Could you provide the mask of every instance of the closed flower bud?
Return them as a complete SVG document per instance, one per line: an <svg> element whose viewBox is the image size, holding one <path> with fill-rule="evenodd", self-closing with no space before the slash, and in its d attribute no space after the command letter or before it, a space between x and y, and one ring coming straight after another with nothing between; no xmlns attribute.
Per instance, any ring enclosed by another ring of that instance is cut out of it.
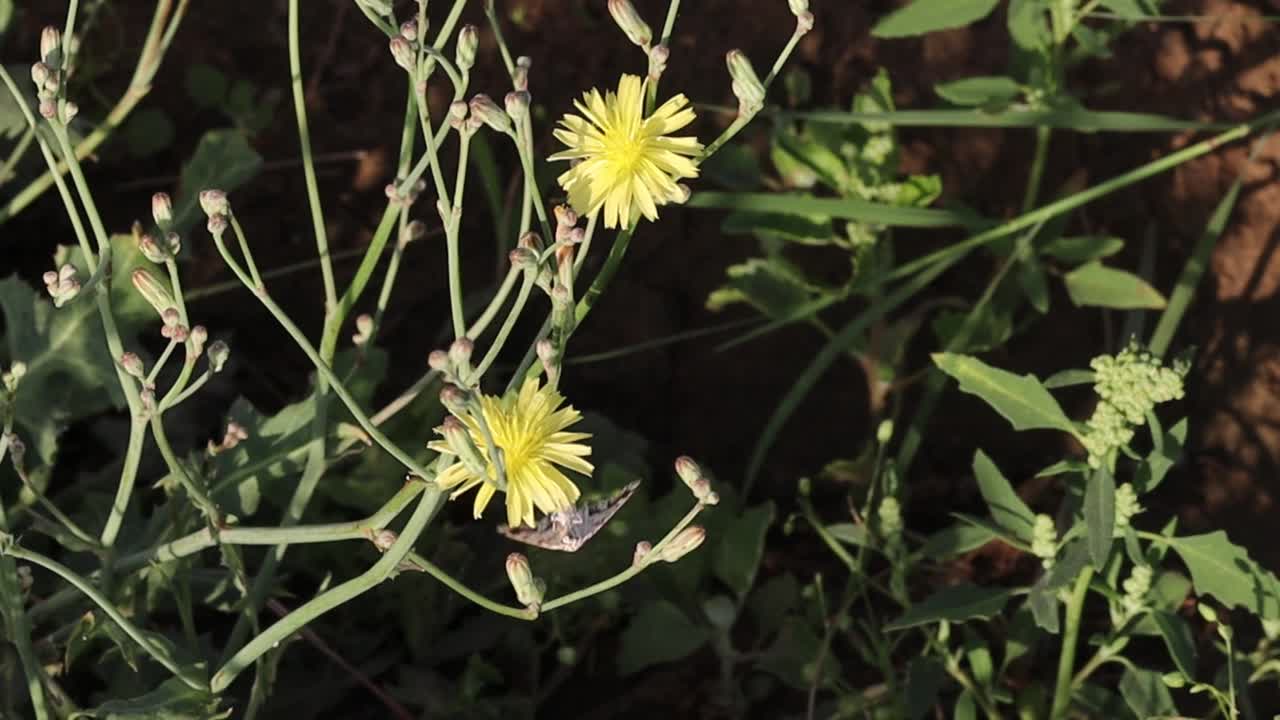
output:
<svg viewBox="0 0 1280 720"><path fill-rule="evenodd" d="M704 473L695 460L688 456L679 456L675 462L675 469L678 475L685 484L691 488L696 481L704 477Z"/></svg>
<svg viewBox="0 0 1280 720"><path fill-rule="evenodd" d="M670 50L668 46L660 44L653 47L648 53L649 61L649 76L653 79L658 79L665 72L670 56Z"/></svg>
<svg viewBox="0 0 1280 720"><path fill-rule="evenodd" d="M145 368L143 362L139 356L131 352L126 352L121 355L119 363L126 374L139 379L145 378Z"/></svg>
<svg viewBox="0 0 1280 720"><path fill-rule="evenodd" d="M202 353L208 338L208 333L206 328L201 325L195 325L190 331L188 338L188 342L187 357L193 362Z"/></svg>
<svg viewBox="0 0 1280 720"><path fill-rule="evenodd" d="M479 42L478 29L473 25L464 25L459 32L456 45L455 63L461 71L467 72L474 66Z"/></svg>
<svg viewBox="0 0 1280 720"><path fill-rule="evenodd" d="M370 540L380 553L384 553L391 548L398 539L398 535L395 531L384 528L370 532Z"/></svg>
<svg viewBox="0 0 1280 720"><path fill-rule="evenodd" d="M448 353L449 358L451 362L460 367L464 367L468 365L474 349L474 342L469 338L463 337L454 341L450 346Z"/></svg>
<svg viewBox="0 0 1280 720"><path fill-rule="evenodd" d="M814 15L810 12L797 13L797 27L796 32L801 35L806 34L814 28L815 24L815 20Z"/></svg>
<svg viewBox="0 0 1280 720"><path fill-rule="evenodd" d="M198 196L200 206L207 216L226 215L230 210L229 202L226 193L219 189L207 189L201 191Z"/></svg>
<svg viewBox="0 0 1280 720"><path fill-rule="evenodd" d="M169 254L173 257L177 257L181 249L181 238L176 232L168 232L165 236L165 241Z"/></svg>
<svg viewBox="0 0 1280 720"><path fill-rule="evenodd" d="M556 205L553 212L557 222L556 241L562 241L563 239L561 235L562 231L566 232L577 225L579 218L576 212L567 204Z"/></svg>
<svg viewBox="0 0 1280 720"><path fill-rule="evenodd" d="M641 565L652 550L652 545L647 541L641 541L636 544L633 554L633 565Z"/></svg>
<svg viewBox="0 0 1280 720"><path fill-rule="evenodd" d="M62 104L61 121L65 124L69 124L78 114L78 105L72 101L66 99Z"/></svg>
<svg viewBox="0 0 1280 720"><path fill-rule="evenodd" d="M433 350L428 357L428 364L431 369L440 372L445 372L449 367L449 358L448 353L442 350Z"/></svg>
<svg viewBox="0 0 1280 720"><path fill-rule="evenodd" d="M139 250L146 259L154 263L164 263L170 256L166 249L157 244L153 236L146 234L139 239Z"/></svg>
<svg viewBox="0 0 1280 720"><path fill-rule="evenodd" d="M425 236L426 232L426 224L419 220L414 220L409 223L399 234L398 242L402 247Z"/></svg>
<svg viewBox="0 0 1280 720"><path fill-rule="evenodd" d="M396 63L405 70L412 73L416 69L417 56L412 44L405 38L400 36L396 36L389 41L389 49Z"/></svg>
<svg viewBox="0 0 1280 720"><path fill-rule="evenodd" d="M513 89L521 91L528 91L528 76L532 63L532 59L527 56L521 56L517 58L516 66L512 75Z"/></svg>
<svg viewBox="0 0 1280 720"><path fill-rule="evenodd" d="M174 309L175 304L167 286L165 285L149 271L144 268L136 268L131 275L131 280L135 289L153 308L163 318L168 310Z"/></svg>
<svg viewBox="0 0 1280 720"><path fill-rule="evenodd" d="M630 0L609 0L608 9L615 22L633 44L647 49L652 41L653 34L651 28L641 17Z"/></svg>
<svg viewBox="0 0 1280 720"><path fill-rule="evenodd" d="M54 73L54 72L49 66L42 62L35 62L31 68L31 78L38 92L45 89L45 84Z"/></svg>
<svg viewBox="0 0 1280 720"><path fill-rule="evenodd" d="M504 101L507 114L514 121L518 123L523 121L527 115L531 99L528 91L513 91L506 94Z"/></svg>
<svg viewBox="0 0 1280 720"><path fill-rule="evenodd" d="M57 115L57 103L51 98L42 98L38 105L38 112L45 120L53 120Z"/></svg>
<svg viewBox="0 0 1280 720"><path fill-rule="evenodd" d="M506 571L519 603L526 606L536 606L541 604L545 588L538 583L533 575L527 559L524 555L517 553L511 553L506 560Z"/></svg>
<svg viewBox="0 0 1280 720"><path fill-rule="evenodd" d="M162 229L166 228L172 221L172 204L170 196L166 193L156 193L152 196L151 207L153 219Z"/></svg>
<svg viewBox="0 0 1280 720"><path fill-rule="evenodd" d="M227 229L229 225L228 218L224 215L210 215L208 219L206 226L207 231L212 235L219 238Z"/></svg>
<svg viewBox="0 0 1280 720"><path fill-rule="evenodd" d="M206 356L208 360L209 368L212 373L218 373L223 369L229 357L230 352L229 347L223 340L216 340L210 344L206 352Z"/></svg>
<svg viewBox="0 0 1280 720"><path fill-rule="evenodd" d="M353 344L359 347L367 344L372 337L374 329L374 318L367 313L362 313L355 318L356 331L352 337Z"/></svg>
<svg viewBox="0 0 1280 720"><path fill-rule="evenodd" d="M509 252L509 259L513 267L528 270L535 270L538 266L538 261L537 254L528 248L518 247Z"/></svg>
<svg viewBox="0 0 1280 720"><path fill-rule="evenodd" d="M442 405L454 415L461 415L466 413L466 404L469 398L467 393L456 385L446 383L440 392L439 397Z"/></svg>
<svg viewBox="0 0 1280 720"><path fill-rule="evenodd" d="M482 476L487 474L486 463L465 425L452 415L446 416L437 431L444 439L450 450L466 467L469 472Z"/></svg>
<svg viewBox="0 0 1280 720"><path fill-rule="evenodd" d="M561 368L560 361L560 355L554 343L548 338L541 338L535 344L535 353L546 372L549 384L554 385L558 383Z"/></svg>
<svg viewBox="0 0 1280 720"><path fill-rule="evenodd" d="M660 549L660 559L664 561L674 563L697 548L705 541L706 535L705 529L700 526L690 526L681 531L669 542Z"/></svg>
<svg viewBox="0 0 1280 720"><path fill-rule="evenodd" d="M545 248L542 238L537 232L530 231L521 235L517 243L519 247L528 249L537 255L541 254Z"/></svg>
<svg viewBox="0 0 1280 720"><path fill-rule="evenodd" d="M416 20L410 20L401 24L400 29L400 35L410 42L417 40L419 34Z"/></svg>
<svg viewBox="0 0 1280 720"><path fill-rule="evenodd" d="M793 14L798 16L809 11L809 0L788 0L790 10Z"/></svg>
<svg viewBox="0 0 1280 720"><path fill-rule="evenodd" d="M478 94L470 100L470 111L473 116L497 132L506 133L512 130L511 119L490 97L484 94Z"/></svg>
<svg viewBox="0 0 1280 720"><path fill-rule="evenodd" d="M145 414L149 415L155 411L156 407L155 391L151 388L144 388L139 393L139 399L141 402L142 408Z"/></svg>
<svg viewBox="0 0 1280 720"><path fill-rule="evenodd" d="M878 444L883 445L887 444L892 439L894 428L893 420L885 419L877 427L876 439Z"/></svg>
<svg viewBox="0 0 1280 720"><path fill-rule="evenodd" d="M750 61L742 51L734 49L728 52L726 56L726 64L732 80L732 89L740 103L739 114L751 114L758 111L764 105L765 89Z"/></svg>
<svg viewBox="0 0 1280 720"><path fill-rule="evenodd" d="M39 48L40 57L43 62L55 68L60 68L62 64L62 58L59 52L62 48L62 34L55 26L46 26L41 33Z"/></svg>

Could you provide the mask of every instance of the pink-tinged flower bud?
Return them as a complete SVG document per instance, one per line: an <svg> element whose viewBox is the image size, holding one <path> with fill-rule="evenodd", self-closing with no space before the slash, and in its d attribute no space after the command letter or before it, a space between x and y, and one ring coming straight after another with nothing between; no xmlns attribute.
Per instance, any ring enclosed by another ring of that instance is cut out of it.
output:
<svg viewBox="0 0 1280 720"><path fill-rule="evenodd" d="M145 379L145 368L143 362L139 356L131 352L126 352L121 355L119 363L126 374L138 379Z"/></svg>
<svg viewBox="0 0 1280 720"><path fill-rule="evenodd" d="M652 546L650 542L646 541L641 541L636 544L633 555L633 565L637 566L642 564L652 550Z"/></svg>
<svg viewBox="0 0 1280 720"><path fill-rule="evenodd" d="M815 25L815 19L812 12L805 12L797 14L797 23L796 34L803 35L811 31Z"/></svg>
<svg viewBox="0 0 1280 720"><path fill-rule="evenodd" d="M190 331L188 338L188 345L186 354L189 361L193 363L203 351L208 338L208 333L206 328L201 325L195 325Z"/></svg>
<svg viewBox="0 0 1280 720"><path fill-rule="evenodd" d="M149 271L144 268L136 268L131 275L131 281L135 289L153 308L164 319L167 312L175 307L175 303L167 286ZM176 319L176 311L174 313Z"/></svg>
<svg viewBox="0 0 1280 720"><path fill-rule="evenodd" d="M31 68L31 78L33 83L36 87L37 92L44 91L46 82L54 75L54 70L42 62L35 62Z"/></svg>
<svg viewBox="0 0 1280 720"><path fill-rule="evenodd" d="M576 212L567 204L556 205L553 212L557 222L557 241L561 240L560 235L560 229L563 228L567 230L572 228L577 225L579 218Z"/></svg>
<svg viewBox="0 0 1280 720"><path fill-rule="evenodd" d="M529 86L528 79L529 71L532 64L532 59L527 56L521 56L517 58L515 69L512 74L512 82L514 90L523 91L527 91Z"/></svg>
<svg viewBox="0 0 1280 720"><path fill-rule="evenodd" d="M475 444L467 427L453 415L445 416L444 421L437 431L444 439L450 450L464 465L469 472L482 476L487 475L487 467L483 457Z"/></svg>
<svg viewBox="0 0 1280 720"><path fill-rule="evenodd" d="M148 234L143 234L139 240L139 250L145 258L151 262L159 264L168 260L170 256L166 249L162 247L155 241L154 237Z"/></svg>
<svg viewBox="0 0 1280 720"><path fill-rule="evenodd" d="M629 0L609 0L608 9L615 22L633 44L647 49L652 41L653 36L651 28L641 17L638 12Z"/></svg>
<svg viewBox="0 0 1280 720"><path fill-rule="evenodd" d="M38 112L45 120L54 120L57 116L57 102L52 98L40 98L38 106Z"/></svg>
<svg viewBox="0 0 1280 720"><path fill-rule="evenodd" d="M205 189L200 192L198 197L200 206L207 216L227 215L230 210L229 202L226 193L219 189Z"/></svg>
<svg viewBox="0 0 1280 720"><path fill-rule="evenodd" d="M750 61L742 51L734 49L728 52L726 56L726 64L732 80L732 89L740 103L739 114L751 114L758 111L763 106L766 92Z"/></svg>
<svg viewBox="0 0 1280 720"><path fill-rule="evenodd" d="M143 411L147 416L155 412L156 406L155 391L151 388L144 388L139 393L139 399L141 403Z"/></svg>
<svg viewBox="0 0 1280 720"><path fill-rule="evenodd" d="M162 229L167 227L172 221L172 204L170 196L166 193L161 192L153 194L151 205L153 219Z"/></svg>
<svg viewBox="0 0 1280 720"><path fill-rule="evenodd" d="M438 372L446 372L450 366L448 353L442 350L433 350L428 357L428 366L432 369Z"/></svg>
<svg viewBox="0 0 1280 720"><path fill-rule="evenodd" d="M698 463L689 456L680 456L675 461L675 470L682 481L691 488L696 481L704 477L704 473Z"/></svg>
<svg viewBox="0 0 1280 720"><path fill-rule="evenodd" d="M555 345L549 338L541 338L535 344L535 352L547 375L548 382L553 385L558 382L561 367L560 354Z"/></svg>
<svg viewBox="0 0 1280 720"><path fill-rule="evenodd" d="M414 220L409 223L399 235L398 241L402 247L412 242L420 239L426 235L426 224L419 220Z"/></svg>
<svg viewBox="0 0 1280 720"><path fill-rule="evenodd" d="M356 331L352 337L353 344L359 347L367 344L372 337L374 329L374 317L367 313L362 313L355 318Z"/></svg>
<svg viewBox="0 0 1280 720"><path fill-rule="evenodd" d="M691 526L684 529L660 549L660 559L667 562L675 562L699 547L705 541L706 535L705 529L700 526Z"/></svg>
<svg viewBox="0 0 1280 720"><path fill-rule="evenodd" d="M648 53L649 61L649 74L650 78L655 80L661 77L666 70L670 55L670 50L668 46L660 44L653 47Z"/></svg>
<svg viewBox="0 0 1280 720"><path fill-rule="evenodd" d="M230 350L228 345L223 340L216 340L210 344L206 352L209 368L211 373L218 373L224 368L226 363L229 358Z"/></svg>
<svg viewBox="0 0 1280 720"><path fill-rule="evenodd" d="M537 232L529 231L520 236L518 240L518 247L525 248L531 251L536 255L540 255L546 247L541 237Z"/></svg>
<svg viewBox="0 0 1280 720"><path fill-rule="evenodd" d="M417 40L419 35L418 30L418 25L416 20L410 20L401 24L400 29L400 35L410 42Z"/></svg>
<svg viewBox="0 0 1280 720"><path fill-rule="evenodd" d="M206 228L211 236L220 237L224 234L229 226L228 218L224 215L212 215L208 217Z"/></svg>
<svg viewBox="0 0 1280 720"><path fill-rule="evenodd" d="M509 133L512 129L511 119L503 109L499 108L489 96L484 94L478 94L470 100L470 110L472 115L495 131L502 133Z"/></svg>
<svg viewBox="0 0 1280 720"><path fill-rule="evenodd" d="M531 250L523 247L518 247L509 252L509 260L514 268L529 270L535 270L538 266L538 261L537 254Z"/></svg>
<svg viewBox="0 0 1280 720"><path fill-rule="evenodd" d="M72 101L68 100L63 100L62 107L61 120L63 124L69 124L78 114L78 105Z"/></svg>
<svg viewBox="0 0 1280 720"><path fill-rule="evenodd" d="M59 53L62 48L62 35L59 29L53 26L46 26L41 33L39 51L41 61L55 68L60 68L62 64L62 57Z"/></svg>
<svg viewBox="0 0 1280 720"><path fill-rule="evenodd" d="M395 531L384 528L370 532L370 540L380 553L384 553L391 548L398 539L398 535Z"/></svg>
<svg viewBox="0 0 1280 720"><path fill-rule="evenodd" d="M416 70L417 57L416 53L411 42L400 36L396 36L389 41L389 48L395 62L405 70L412 73Z"/></svg>
<svg viewBox="0 0 1280 720"><path fill-rule="evenodd" d="M454 384L446 384L440 392L439 397L442 404L450 413L460 416L466 414L466 405L469 399L468 393Z"/></svg>
<svg viewBox="0 0 1280 720"><path fill-rule="evenodd" d="M526 557L518 553L511 553L506 560L506 571L519 603L526 606L536 606L541 604L545 590L545 586L541 586L534 577Z"/></svg>
<svg viewBox="0 0 1280 720"><path fill-rule="evenodd" d="M462 367L467 367L474 350L474 342L469 338L463 337L454 341L450 346L448 352L449 359L455 366Z"/></svg>
<svg viewBox="0 0 1280 720"><path fill-rule="evenodd" d="M531 98L527 91L513 91L506 94L504 101L505 107L507 114L513 121L518 123L523 121L528 114Z"/></svg>
<svg viewBox="0 0 1280 720"><path fill-rule="evenodd" d="M464 25L459 32L456 45L455 63L461 72L467 72L474 66L479 43L478 29L473 25Z"/></svg>

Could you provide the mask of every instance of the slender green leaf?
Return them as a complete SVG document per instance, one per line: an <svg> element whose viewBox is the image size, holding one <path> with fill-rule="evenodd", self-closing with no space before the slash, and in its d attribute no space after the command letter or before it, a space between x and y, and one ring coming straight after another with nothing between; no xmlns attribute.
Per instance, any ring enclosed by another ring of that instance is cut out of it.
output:
<svg viewBox="0 0 1280 720"><path fill-rule="evenodd" d="M822 246L831 244L835 236L830 220L819 216L807 216L779 213L742 212L729 213L720 227L725 234L736 235L753 234L758 237L787 241L803 245Z"/></svg>
<svg viewBox="0 0 1280 720"><path fill-rule="evenodd" d="M1085 132L1184 132L1190 130L1224 130L1235 127L1235 123L1210 123L1186 120L1153 114L1109 111L1093 111L1077 106L1041 110L1007 110L1000 112L990 112L978 109L906 110L875 112L810 111L773 111L773 115L783 118L844 125L866 122L877 122L900 127L936 127L1047 128Z"/></svg>
<svg viewBox="0 0 1280 720"><path fill-rule="evenodd" d="M1096 379L1095 373L1089 370L1075 369L1068 369L1056 373L1048 378L1044 382L1044 386L1050 389L1054 389L1071 386L1094 383Z"/></svg>
<svg viewBox="0 0 1280 720"><path fill-rule="evenodd" d="M907 609L899 618L885 625L885 630L892 631L943 621L957 623L975 619L985 619L1001 612L1012 593L1011 589L1001 588L981 587L969 584L963 584L942 589L933 595Z"/></svg>
<svg viewBox="0 0 1280 720"><path fill-rule="evenodd" d="M822 198L805 195L786 195L763 193L698 192L693 194L687 203L687 207L724 209L765 213L778 213L854 220L888 226L931 228L954 227L978 228L990 226L989 222L965 213L946 210L895 206L850 198Z"/></svg>
<svg viewBox="0 0 1280 720"><path fill-rule="evenodd" d="M1135 477L1136 490L1141 494L1149 493L1161 483L1169 471L1180 459L1185 445L1188 428L1187 419L1183 418L1171 428L1163 433L1163 438L1159 448L1151 451L1143 464L1139 465Z"/></svg>
<svg viewBox="0 0 1280 720"><path fill-rule="evenodd" d="M1041 429L1055 429L1075 434L1075 427L1056 401L1034 375L1019 376L988 365L973 357L948 353L934 353L933 362L943 371L957 380L962 391L979 396L1010 422L1016 430Z"/></svg>
<svg viewBox="0 0 1280 720"><path fill-rule="evenodd" d="M1157 290L1140 277L1129 272L1105 266L1097 262L1091 262L1077 268L1063 277L1067 291L1072 301L1078 306L1092 306L1119 309L1159 309L1165 307L1165 299Z"/></svg>
<svg viewBox="0 0 1280 720"><path fill-rule="evenodd" d="M919 551L920 555L926 558L944 559L957 556L978 548L994 539L998 536L987 528L966 524L956 524L936 532L927 539Z"/></svg>
<svg viewBox="0 0 1280 720"><path fill-rule="evenodd" d="M862 546L867 545L868 537L867 530L865 525L849 523L838 523L826 526L826 531L835 539L845 544L853 546Z"/></svg>
<svg viewBox="0 0 1280 720"><path fill-rule="evenodd" d="M1069 473L1075 473L1086 474L1091 470L1086 461L1065 459L1050 465L1036 473L1036 477L1049 477Z"/></svg>
<svg viewBox="0 0 1280 720"><path fill-rule="evenodd" d="M1096 568L1104 568L1114 541L1115 517L1115 483L1112 474L1104 467L1100 467L1092 473L1087 483L1083 509L1090 555Z"/></svg>
<svg viewBox="0 0 1280 720"><path fill-rule="evenodd" d="M1018 98L1022 93L1022 86L1012 78L1000 76L974 76L947 83L935 85L935 92L944 99L956 105L969 106L986 106L996 104L1006 104Z"/></svg>
<svg viewBox="0 0 1280 720"><path fill-rule="evenodd" d="M1149 613L1163 638L1171 656L1180 671L1187 677L1194 677L1196 669L1196 651L1194 638L1188 625L1183 618L1169 611L1158 610Z"/></svg>
<svg viewBox="0 0 1280 720"><path fill-rule="evenodd" d="M79 720L83 718L97 718L101 720L212 720L230 717L232 709L219 711L220 700L210 693L194 690L178 678L170 678L154 690L136 698L121 700L110 700L91 710L70 712L70 720Z"/></svg>
<svg viewBox="0 0 1280 720"><path fill-rule="evenodd" d="M1125 242L1122 238L1107 236L1072 236L1055 238L1041 249L1042 253L1063 262L1073 264L1081 264L1109 257L1123 249Z"/></svg>
<svg viewBox="0 0 1280 720"><path fill-rule="evenodd" d="M982 450L977 450L972 463L973 471L981 493L995 522L1025 540L1030 540L1035 515L1017 493L995 464Z"/></svg>
<svg viewBox="0 0 1280 720"><path fill-rule="evenodd" d="M961 27L986 17L998 4L1000 0L914 0L910 4L892 13L878 22L872 29L873 36L883 38L897 38L921 35L940 30Z"/></svg>

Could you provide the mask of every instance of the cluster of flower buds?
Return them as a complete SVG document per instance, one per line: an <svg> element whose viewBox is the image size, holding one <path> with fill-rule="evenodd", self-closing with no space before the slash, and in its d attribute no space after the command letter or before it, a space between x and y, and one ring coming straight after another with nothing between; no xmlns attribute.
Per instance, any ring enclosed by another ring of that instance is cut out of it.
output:
<svg viewBox="0 0 1280 720"><path fill-rule="evenodd" d="M508 577L517 597L517 601L528 608L536 609L540 607L544 599L546 591L546 585L544 581L534 576L531 570L527 557L519 553L511 553L506 560L506 569Z"/></svg>
<svg viewBox="0 0 1280 720"><path fill-rule="evenodd" d="M709 506L718 504L720 500L719 496L712 488L710 477L696 461L687 456L679 456L675 462L675 469L677 474L689 488L698 502L703 505Z"/></svg>
<svg viewBox="0 0 1280 720"><path fill-rule="evenodd" d="M1146 596L1150 590L1153 577L1153 572L1150 566L1143 564L1134 566L1129 576L1122 583L1122 588L1124 592L1121 603L1126 619L1140 613L1146 606Z"/></svg>
<svg viewBox="0 0 1280 720"><path fill-rule="evenodd" d="M386 185L384 189L385 194L388 200L400 207L410 207L415 203L418 197L426 188L426 184L424 180L420 178L407 188L402 188L402 181L393 182Z"/></svg>
<svg viewBox="0 0 1280 720"><path fill-rule="evenodd" d="M198 197L200 206L208 218L207 229L210 234L216 237L221 236L226 230L229 224L229 215L231 211L228 197L224 191L217 189L205 189L200 192Z"/></svg>
<svg viewBox="0 0 1280 720"><path fill-rule="evenodd" d="M224 432L224 436L220 442L216 444L210 439L207 447L207 451L210 456L235 448L242 442L248 439L249 435L247 430L241 425L234 421L229 421Z"/></svg>
<svg viewBox="0 0 1280 720"><path fill-rule="evenodd" d="M790 9L797 21L796 35L802 35L806 34L813 29L815 23L815 19L812 13L809 9L809 0L788 0Z"/></svg>
<svg viewBox="0 0 1280 720"><path fill-rule="evenodd" d="M882 499L877 508L876 517L880 535L890 544L901 539L902 532L904 527L900 502L895 496L887 496Z"/></svg>
<svg viewBox="0 0 1280 720"><path fill-rule="evenodd" d="M726 63L732 82L732 91L739 101L739 118L751 118L763 108L766 94L766 89L756 73L750 61L742 51L737 49L729 51L726 55Z"/></svg>
<svg viewBox="0 0 1280 720"><path fill-rule="evenodd" d="M474 341L467 337L462 337L452 342L447 350L436 350L431 352L428 357L428 364L431 369L441 373L446 381L460 388L469 386L471 382L471 376L474 369L471 360L474 350ZM467 398L463 398L462 402L466 402Z"/></svg>
<svg viewBox="0 0 1280 720"><path fill-rule="evenodd" d="M1038 514L1035 518L1032 531L1032 538L1031 551L1033 555L1041 559L1043 567L1047 570L1052 569L1057 553L1057 531L1052 517L1046 514Z"/></svg>
<svg viewBox="0 0 1280 720"><path fill-rule="evenodd" d="M1165 367L1157 357L1141 349L1134 340L1127 347L1115 356L1103 355L1095 358L1090 362L1095 374L1095 391L1100 399L1095 411L1086 424L1086 431L1083 443L1089 455L1088 460L1091 467L1100 467L1113 451L1128 444L1134 433L1134 427L1144 422L1148 413L1159 403L1181 398L1184 392L1183 381L1190 365L1183 361L1175 362L1172 367Z"/></svg>
<svg viewBox="0 0 1280 720"><path fill-rule="evenodd" d="M76 104L65 98L66 69L65 65L66 51L62 34L56 27L48 26L41 33L39 50L40 60L31 66L31 77L36 89L39 114L47 120L56 120L64 125L70 123L79 110Z"/></svg>
<svg viewBox="0 0 1280 720"><path fill-rule="evenodd" d="M43 280L47 290L53 301L55 307L61 307L78 295L82 288L77 276L76 268L70 264L64 264L56 271L48 271L43 274Z"/></svg>
<svg viewBox="0 0 1280 720"><path fill-rule="evenodd" d="M157 238L150 234L141 232L140 226L135 223L135 235L138 239L139 251L151 262L161 264L175 259L181 249L181 238L177 233L170 230L173 224L172 201L167 193L155 193L152 198L152 217L163 238Z"/></svg>
<svg viewBox="0 0 1280 720"><path fill-rule="evenodd" d="M1132 484L1124 483L1116 488L1114 500L1114 535L1121 538L1130 526L1132 518L1141 513L1144 509L1139 500L1137 493Z"/></svg>
<svg viewBox="0 0 1280 720"><path fill-rule="evenodd" d="M22 379L27 374L27 366L24 362L18 361L11 364L8 370L0 372L0 386L9 394L15 393Z"/></svg>

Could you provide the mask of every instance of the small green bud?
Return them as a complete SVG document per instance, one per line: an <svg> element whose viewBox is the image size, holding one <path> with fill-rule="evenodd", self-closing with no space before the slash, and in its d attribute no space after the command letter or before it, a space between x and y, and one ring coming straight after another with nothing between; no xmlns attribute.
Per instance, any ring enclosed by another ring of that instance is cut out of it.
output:
<svg viewBox="0 0 1280 720"><path fill-rule="evenodd" d="M464 25L459 32L456 45L455 63L461 71L467 72L474 66L479 42L478 29L473 25Z"/></svg>
<svg viewBox="0 0 1280 720"><path fill-rule="evenodd" d="M763 107L766 94L766 90L755 71L750 61L742 51L736 49L728 52L726 56L726 64L732 80L732 88L735 95L739 100L739 115L753 115Z"/></svg>
<svg viewBox="0 0 1280 720"><path fill-rule="evenodd" d="M511 553L506 560L506 571L519 603L526 606L537 606L541 604L545 591L545 585L539 583L533 575L527 559L524 555L517 553Z"/></svg>
<svg viewBox="0 0 1280 720"><path fill-rule="evenodd" d="M653 35L651 28L643 19L633 5L630 0L609 0L608 9L615 22L632 43L647 50L652 41Z"/></svg>
<svg viewBox="0 0 1280 720"><path fill-rule="evenodd" d="M210 371L215 374L219 372L224 368L230 353L229 347L223 340L216 340L207 348L206 355Z"/></svg>
<svg viewBox="0 0 1280 720"><path fill-rule="evenodd" d="M443 350L434 350L428 356L428 366L433 370L443 373L449 371L450 363L448 353Z"/></svg>
<svg viewBox="0 0 1280 720"><path fill-rule="evenodd" d="M144 268L136 268L131 275L131 281L135 289L152 307L163 319L166 311L175 308L175 302L166 285L157 278L149 271Z"/></svg>
<svg viewBox="0 0 1280 720"><path fill-rule="evenodd" d="M894 424L892 420L887 419L878 424L876 435L876 440L879 445L887 445L892 438L894 430Z"/></svg>
<svg viewBox="0 0 1280 720"><path fill-rule="evenodd" d="M882 535L887 538L895 538L902 532L903 526L900 503L894 496L888 496L881 501L877 510L877 517Z"/></svg>
<svg viewBox="0 0 1280 720"><path fill-rule="evenodd" d="M171 257L166 249L156 242L153 236L149 234L145 234L140 237L138 244L139 250L145 258L151 262L159 264L166 262Z"/></svg>
<svg viewBox="0 0 1280 720"><path fill-rule="evenodd" d="M194 362L198 356L202 353L208 338L208 331L203 325L195 325L190 331L188 338L188 345L186 353L187 357L190 362Z"/></svg>
<svg viewBox="0 0 1280 720"><path fill-rule="evenodd" d="M691 526L684 529L661 548L659 559L670 563L674 563L697 548L705 541L706 535L705 529L700 526Z"/></svg>
<svg viewBox="0 0 1280 720"><path fill-rule="evenodd" d="M494 101L486 94L478 94L470 100L470 109L471 115L478 119L495 131L502 133L509 133L512 129L511 119L504 110L498 107Z"/></svg>
<svg viewBox="0 0 1280 720"><path fill-rule="evenodd" d="M145 379L145 368L143 362L137 354L130 352L125 352L120 356L119 364L126 374L138 379Z"/></svg>
<svg viewBox="0 0 1280 720"><path fill-rule="evenodd" d="M161 192L153 194L151 202L151 209L153 219L162 230L167 229L172 220L172 204L170 196L166 193Z"/></svg>
<svg viewBox="0 0 1280 720"><path fill-rule="evenodd" d="M1164 685L1170 688L1177 689L1184 687L1186 684L1186 680L1182 673L1176 671L1164 674L1161 678Z"/></svg>
<svg viewBox="0 0 1280 720"><path fill-rule="evenodd" d="M528 270L536 270L538 267L538 260L537 253L527 248L522 247L518 247L509 252L509 261L513 267Z"/></svg>
<svg viewBox="0 0 1280 720"><path fill-rule="evenodd" d="M1031 551L1034 556L1041 558L1044 568L1049 569L1055 560L1057 552L1057 531L1052 517L1046 514L1038 514L1035 519L1033 529Z"/></svg>
<svg viewBox="0 0 1280 720"><path fill-rule="evenodd" d="M442 389L439 396L442 404L449 412L456 416L460 416L466 414L467 410L466 406L469 399L468 393L457 386L453 384L446 384Z"/></svg>
<svg viewBox="0 0 1280 720"><path fill-rule="evenodd" d="M577 653L574 647L568 645L564 645L557 649L557 662L565 666L573 666L577 661Z"/></svg>
<svg viewBox="0 0 1280 720"><path fill-rule="evenodd" d="M469 368L470 359L474 351L474 343L470 338L462 337L454 341L450 346L448 352L449 359L457 368Z"/></svg>
<svg viewBox="0 0 1280 720"><path fill-rule="evenodd" d="M1196 604L1197 611L1204 620L1208 622L1214 623L1218 622L1218 616L1213 607L1201 601Z"/></svg>

